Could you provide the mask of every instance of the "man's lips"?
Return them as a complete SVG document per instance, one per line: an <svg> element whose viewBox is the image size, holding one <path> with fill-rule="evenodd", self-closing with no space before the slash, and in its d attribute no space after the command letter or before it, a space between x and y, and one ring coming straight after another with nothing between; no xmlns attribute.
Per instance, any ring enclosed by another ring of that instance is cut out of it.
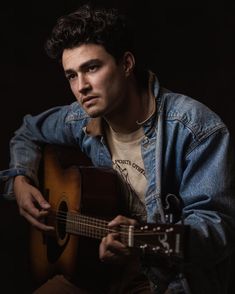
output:
<svg viewBox="0 0 235 294"><path fill-rule="evenodd" d="M98 98L98 96L87 96L82 98L82 103L83 105L87 105L87 106L93 102L93 100Z"/></svg>

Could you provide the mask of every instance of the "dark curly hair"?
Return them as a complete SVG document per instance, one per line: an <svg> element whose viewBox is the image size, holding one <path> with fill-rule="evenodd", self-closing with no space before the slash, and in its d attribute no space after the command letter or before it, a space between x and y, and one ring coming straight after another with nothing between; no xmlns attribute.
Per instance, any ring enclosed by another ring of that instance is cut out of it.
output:
<svg viewBox="0 0 235 294"><path fill-rule="evenodd" d="M45 47L47 53L51 58L61 60L62 54L64 49L70 49L83 44L89 44L89 43L101 45L106 49L106 51L114 57L117 62L120 59L125 51L129 51L134 52L133 37L131 30L131 25L123 13L121 15L117 9L109 8L95 8L87 4L82 6L73 13L60 17L53 29L51 35L46 42Z"/></svg>

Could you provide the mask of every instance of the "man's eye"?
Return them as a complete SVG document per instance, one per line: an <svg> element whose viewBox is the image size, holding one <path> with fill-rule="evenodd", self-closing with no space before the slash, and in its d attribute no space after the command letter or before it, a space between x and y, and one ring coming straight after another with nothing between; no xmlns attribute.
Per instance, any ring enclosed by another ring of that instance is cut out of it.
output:
<svg viewBox="0 0 235 294"><path fill-rule="evenodd" d="M68 81L74 80L73 79L77 76L75 74L70 74L65 77L69 80Z"/></svg>
<svg viewBox="0 0 235 294"><path fill-rule="evenodd" d="M90 67L89 65L88 71L90 72L94 72L98 69L98 65L91 65Z"/></svg>

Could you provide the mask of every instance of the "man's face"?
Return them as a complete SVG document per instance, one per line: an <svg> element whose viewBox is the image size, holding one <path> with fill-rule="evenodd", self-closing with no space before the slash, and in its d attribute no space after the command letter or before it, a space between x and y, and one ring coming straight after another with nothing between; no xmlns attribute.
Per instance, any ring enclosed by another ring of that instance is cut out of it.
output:
<svg viewBox="0 0 235 294"><path fill-rule="evenodd" d="M126 77L123 63L117 64L112 56L102 46L94 44L85 44L72 49L65 49L62 56L62 62L66 77L69 81L71 89L77 100L90 117L96 117L110 115L113 111L116 112L120 109L120 105L123 105L126 86Z"/></svg>

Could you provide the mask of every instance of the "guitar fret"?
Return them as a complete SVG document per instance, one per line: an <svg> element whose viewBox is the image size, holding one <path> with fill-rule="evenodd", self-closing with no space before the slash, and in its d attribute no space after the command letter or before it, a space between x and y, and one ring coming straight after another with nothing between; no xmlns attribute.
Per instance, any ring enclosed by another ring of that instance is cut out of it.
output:
<svg viewBox="0 0 235 294"><path fill-rule="evenodd" d="M107 227L108 222L94 218L77 214L72 213L68 213L67 218L67 222L66 231L70 233L77 234L89 237L91 237L99 239L107 235L109 231Z"/></svg>
<svg viewBox="0 0 235 294"><path fill-rule="evenodd" d="M68 214L67 212L66 223L66 231L69 233L95 238L97 239L101 239L109 233L114 232L119 232L120 234L122 243L123 243L131 247L132 247L134 243L133 238L134 236L133 231L134 227L130 226L122 225L119 231L112 229L108 228L108 222L104 220L97 219L92 217L86 216L80 214L74 213L69 212Z"/></svg>

